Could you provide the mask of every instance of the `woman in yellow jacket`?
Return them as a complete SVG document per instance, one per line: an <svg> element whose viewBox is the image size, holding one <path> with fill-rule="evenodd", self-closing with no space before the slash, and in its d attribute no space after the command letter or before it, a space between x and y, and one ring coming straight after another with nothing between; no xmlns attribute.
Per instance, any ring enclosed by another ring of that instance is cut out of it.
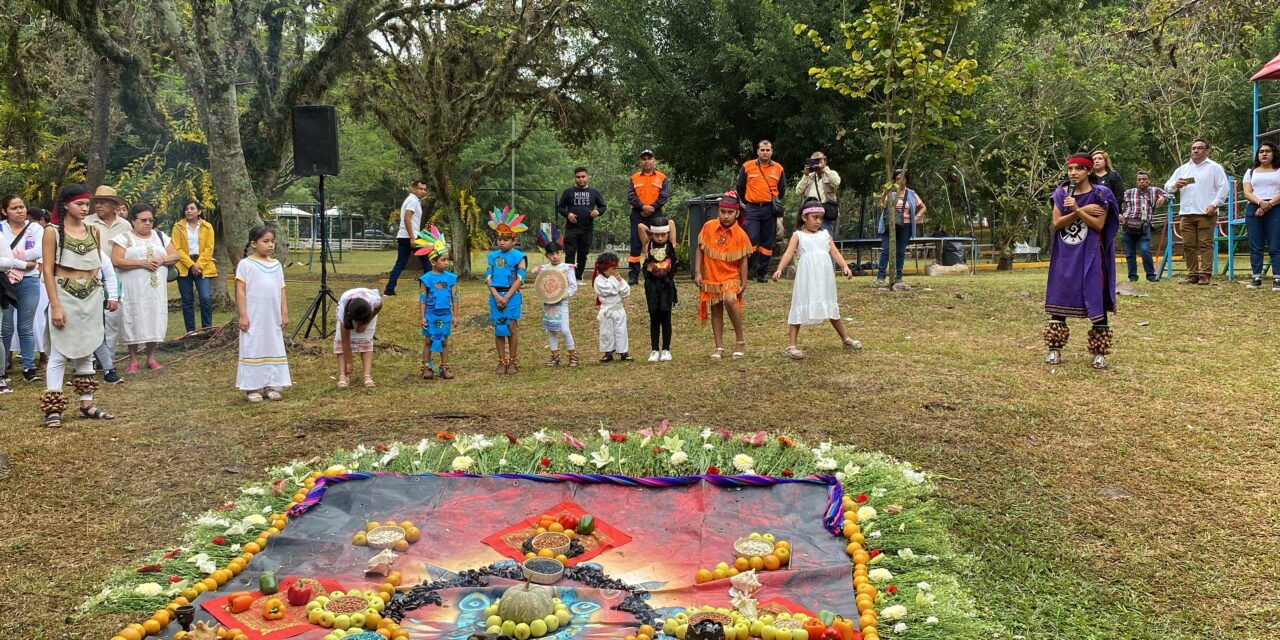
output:
<svg viewBox="0 0 1280 640"><path fill-rule="evenodd" d="M178 286L182 301L182 309L186 332L195 331L194 302L198 294L201 314L201 328L212 327L212 303L211 290L213 279L218 275L214 258L214 230L211 224L201 218L201 209L197 202L188 199L183 206L183 218L174 225L171 236L179 257L176 267L179 273Z"/></svg>

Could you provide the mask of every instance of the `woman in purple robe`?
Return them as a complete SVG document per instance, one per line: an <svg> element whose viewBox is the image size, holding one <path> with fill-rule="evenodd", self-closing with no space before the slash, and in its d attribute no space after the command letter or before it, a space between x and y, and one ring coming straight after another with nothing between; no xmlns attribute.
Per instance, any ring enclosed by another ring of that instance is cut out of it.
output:
<svg viewBox="0 0 1280 640"><path fill-rule="evenodd" d="M1119 224L1119 208L1115 195L1105 186L1089 182L1093 166L1092 158L1078 153L1067 161L1068 183L1055 190L1053 197L1052 227L1054 231L1054 244L1050 261L1045 308L1051 319L1045 331L1045 340L1049 350L1046 362L1053 365L1061 363L1060 350L1066 346L1069 336L1066 317L1087 318L1093 323L1088 335L1088 351L1093 357L1091 366L1096 369L1107 369L1106 355L1111 352L1112 333L1108 323L1108 312L1115 312L1115 255L1114 240Z"/></svg>

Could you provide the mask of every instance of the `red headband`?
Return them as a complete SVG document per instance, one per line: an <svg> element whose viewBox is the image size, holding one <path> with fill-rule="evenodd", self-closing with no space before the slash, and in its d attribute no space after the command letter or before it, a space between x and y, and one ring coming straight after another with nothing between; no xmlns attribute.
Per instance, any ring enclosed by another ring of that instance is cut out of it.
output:
<svg viewBox="0 0 1280 640"><path fill-rule="evenodd" d="M91 195L87 193L82 193L70 197L64 200L63 204L81 200L88 200L93 199Z"/></svg>
<svg viewBox="0 0 1280 640"><path fill-rule="evenodd" d="M1084 155L1073 155L1067 160L1067 164L1075 164L1086 167L1086 168L1091 170L1095 167L1092 158Z"/></svg>

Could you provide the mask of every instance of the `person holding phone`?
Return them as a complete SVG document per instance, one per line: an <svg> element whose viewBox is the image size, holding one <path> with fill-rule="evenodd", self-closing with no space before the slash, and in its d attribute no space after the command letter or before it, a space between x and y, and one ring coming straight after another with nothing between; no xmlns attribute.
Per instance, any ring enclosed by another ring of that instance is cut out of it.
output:
<svg viewBox="0 0 1280 640"><path fill-rule="evenodd" d="M1187 275L1179 284L1210 285L1212 276L1215 225L1217 221L1217 208L1227 201L1228 185L1226 174L1221 165L1208 158L1209 145L1203 138L1196 138L1191 145L1191 160L1177 168L1165 185L1165 192L1175 194L1179 202L1180 227L1183 240L1183 252Z"/></svg>

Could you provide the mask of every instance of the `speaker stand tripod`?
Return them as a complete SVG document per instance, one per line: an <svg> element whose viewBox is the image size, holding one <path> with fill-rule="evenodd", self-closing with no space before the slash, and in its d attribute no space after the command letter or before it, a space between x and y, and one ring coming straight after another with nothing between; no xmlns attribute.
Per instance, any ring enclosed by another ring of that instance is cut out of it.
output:
<svg viewBox="0 0 1280 640"><path fill-rule="evenodd" d="M337 300L327 284L327 270L329 258L328 233L325 211L324 174L319 176L319 189L320 217L319 227L320 237L320 259L321 273L320 288L316 296L303 314L290 337L293 341L305 325L304 338L310 338L313 330L318 328L319 338L328 338L328 328L329 306L331 302L336 314Z"/></svg>

